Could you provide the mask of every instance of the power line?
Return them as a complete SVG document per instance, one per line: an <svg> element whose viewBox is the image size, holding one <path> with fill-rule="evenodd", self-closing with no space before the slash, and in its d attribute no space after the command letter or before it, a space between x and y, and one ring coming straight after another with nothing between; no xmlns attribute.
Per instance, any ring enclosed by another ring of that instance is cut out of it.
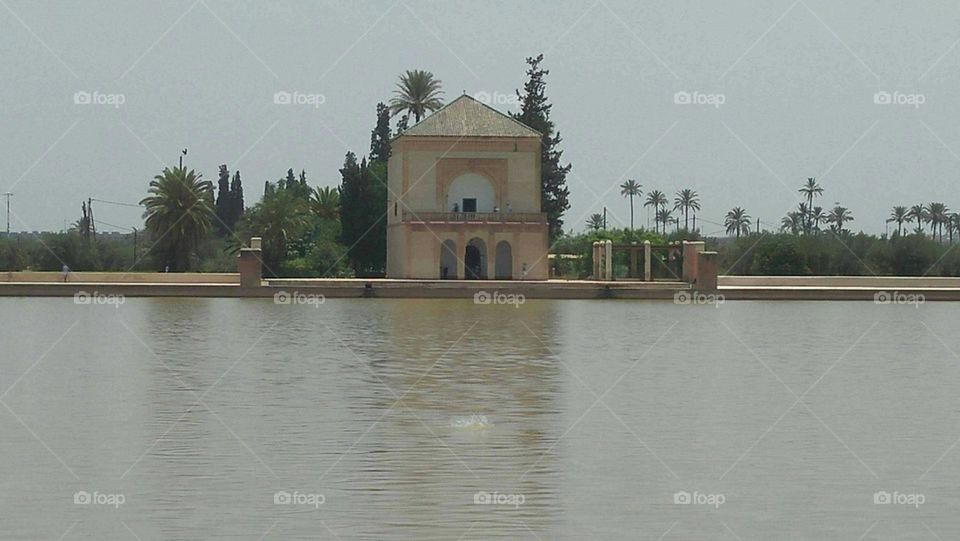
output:
<svg viewBox="0 0 960 541"><path fill-rule="evenodd" d="M100 199L94 198L89 198L93 201L121 206L140 208L141 205L137 204L128 203L122 202L118 202Z"/></svg>

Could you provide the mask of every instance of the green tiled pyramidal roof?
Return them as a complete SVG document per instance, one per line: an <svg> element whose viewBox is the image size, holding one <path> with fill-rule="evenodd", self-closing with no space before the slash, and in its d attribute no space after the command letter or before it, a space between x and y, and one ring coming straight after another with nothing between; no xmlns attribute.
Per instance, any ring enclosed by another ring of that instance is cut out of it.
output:
<svg viewBox="0 0 960 541"><path fill-rule="evenodd" d="M402 133L401 136L477 137L541 137L540 133L489 106L482 103L470 96L464 94L422 120Z"/></svg>

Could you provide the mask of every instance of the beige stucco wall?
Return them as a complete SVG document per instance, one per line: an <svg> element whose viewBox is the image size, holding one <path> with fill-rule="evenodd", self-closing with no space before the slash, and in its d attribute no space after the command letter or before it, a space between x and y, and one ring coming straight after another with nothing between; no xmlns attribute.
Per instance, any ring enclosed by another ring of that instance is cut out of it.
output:
<svg viewBox="0 0 960 541"><path fill-rule="evenodd" d="M485 242L488 278L495 278L497 242L506 241L511 245L513 279L545 280L549 276L547 259L548 243L546 224L484 224L444 223L416 224L402 222L404 209L414 212L448 212L446 187L459 176L465 173L481 174L490 180L496 194L497 205L505 212L508 202L513 213L540 213L540 138L469 138L401 137L395 141L388 167L388 203L387 276L393 278L438 279L440 274L441 243L449 239L456 243L457 267L456 277L464 278L465 245L473 238L481 238Z"/></svg>

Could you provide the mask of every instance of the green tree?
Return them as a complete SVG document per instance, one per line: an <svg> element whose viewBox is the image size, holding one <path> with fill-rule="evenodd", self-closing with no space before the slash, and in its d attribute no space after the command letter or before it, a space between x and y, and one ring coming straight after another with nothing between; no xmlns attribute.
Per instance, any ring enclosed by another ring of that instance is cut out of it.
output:
<svg viewBox="0 0 960 541"><path fill-rule="evenodd" d="M570 208L569 191L566 185L566 178L572 167L571 164L562 165L562 150L558 149L562 139L559 131L555 131L555 126L550 117L552 106L545 94L546 83L545 78L550 72L540 67L544 56L541 54L536 57L527 58L528 69L526 73L528 77L522 92L518 90L517 95L520 101L520 111L512 116L520 122L542 134L541 147L541 211L547 214L551 243L562 236L563 214Z"/></svg>
<svg viewBox="0 0 960 541"><path fill-rule="evenodd" d="M263 240L263 262L267 273L276 276L287 254L288 242L303 234L307 226L307 202L297 196L294 189L271 189L264 195L263 199L245 214L243 230L253 236L261 236Z"/></svg>
<svg viewBox="0 0 960 541"><path fill-rule="evenodd" d="M385 219L386 199L386 163L379 161L367 164L365 157L359 165L353 152L348 152L341 173L340 202L341 242L346 246L351 264L356 275L377 275L384 271L386 259L386 224Z"/></svg>
<svg viewBox="0 0 960 541"><path fill-rule="evenodd" d="M432 73L421 70L409 70L400 76L397 88L394 92L395 97L391 99L390 109L393 115L406 112L414 116L415 122L419 122L428 112L436 111L442 107L442 98L441 81L434 78Z"/></svg>
<svg viewBox="0 0 960 541"><path fill-rule="evenodd" d="M807 181L798 191L803 194L806 199L806 208L808 212L813 208L813 200L815 196L822 195L823 191L822 187L818 185L815 178L811 177L807 179ZM805 218L805 233L810 233L812 228L812 221L809 213Z"/></svg>
<svg viewBox="0 0 960 541"><path fill-rule="evenodd" d="M908 222L912 223L916 221L917 225L916 231L922 234L923 232L923 224L928 221L928 214L927 207L922 204L911 206L908 216Z"/></svg>
<svg viewBox="0 0 960 541"><path fill-rule="evenodd" d="M948 220L949 210L945 204L940 202L933 202L928 205L928 220L931 225L933 235L937 235L939 229L939 242L942 242L943 238L943 226Z"/></svg>
<svg viewBox="0 0 960 541"><path fill-rule="evenodd" d="M377 124L371 134L370 154L369 155L370 161L387 161L391 155L391 140L390 117L390 110L388 106L383 103L377 103Z"/></svg>
<svg viewBox="0 0 960 541"><path fill-rule="evenodd" d="M792 211L787 213L787 215L781 219L780 232L788 232L795 235L803 228L803 217L798 211Z"/></svg>
<svg viewBox="0 0 960 541"><path fill-rule="evenodd" d="M630 208L630 230L634 229L634 197L638 197L642 195L642 185L635 180L629 179L620 185L621 191L621 195L629 198Z"/></svg>
<svg viewBox="0 0 960 541"><path fill-rule="evenodd" d="M230 186L229 213L227 223L228 227L232 230L236 228L238 222L245 211L243 190L241 177L239 169L234 174Z"/></svg>
<svg viewBox="0 0 960 541"><path fill-rule="evenodd" d="M652 190L654 191L648 192L644 207L653 206L655 232L659 232L658 225L659 221L660 209L665 207L668 201L664 193L659 190Z"/></svg>
<svg viewBox="0 0 960 541"><path fill-rule="evenodd" d="M827 223L831 224L831 229L836 233L842 233L845 231L844 224L854 220L851 211L845 207L837 205L828 214L827 219Z"/></svg>
<svg viewBox="0 0 960 541"><path fill-rule="evenodd" d="M224 236L230 233L229 223L231 210L230 174L226 164L222 164L219 168L218 189L215 203L217 222L217 228L220 235Z"/></svg>
<svg viewBox="0 0 960 541"><path fill-rule="evenodd" d="M310 200L310 210L317 216L322 219L339 221L340 215L340 193L338 189L333 187L321 187L316 187Z"/></svg>
<svg viewBox="0 0 960 541"><path fill-rule="evenodd" d="M603 228L604 223L603 216L598 213L594 213L588 218L587 223L588 228L594 231L598 231Z"/></svg>
<svg viewBox="0 0 960 541"><path fill-rule="evenodd" d="M735 207L726 213L724 224L727 234L736 233L736 237L739 239L742 234L749 234L749 230L751 223L751 217L747 214L745 210L740 207Z"/></svg>
<svg viewBox="0 0 960 541"><path fill-rule="evenodd" d="M677 192L674 202L674 210L679 210L683 213L684 219L684 229L688 231L689 227L688 219L690 210L699 211L700 209L699 196L696 191L689 189L683 189Z"/></svg>
<svg viewBox="0 0 960 541"><path fill-rule="evenodd" d="M902 224L908 220L909 212L906 206L894 206L890 216L887 220L888 223L893 222L897 224L897 235L902 236Z"/></svg>
<svg viewBox="0 0 960 541"><path fill-rule="evenodd" d="M159 254L162 267L168 266L175 271L185 271L191 269L190 257L203 238L212 230L215 217L212 182L202 180L202 176L191 169L188 173L185 168L165 168L162 174L158 175L150 182L149 195L139 203L146 207L144 214L146 228L156 241L155 248Z"/></svg>

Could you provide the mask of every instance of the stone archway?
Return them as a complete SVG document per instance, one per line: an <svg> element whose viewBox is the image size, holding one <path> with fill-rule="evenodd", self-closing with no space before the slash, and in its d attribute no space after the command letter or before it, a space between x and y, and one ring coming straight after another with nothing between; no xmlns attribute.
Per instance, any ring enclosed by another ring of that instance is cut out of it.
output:
<svg viewBox="0 0 960 541"><path fill-rule="evenodd" d="M487 253L486 246L483 240L479 238L473 238L466 244L464 257L465 269L465 278L468 279L478 280L487 278L487 273L486 269L487 263Z"/></svg>
<svg viewBox="0 0 960 541"><path fill-rule="evenodd" d="M456 254L457 250L456 242L448 238L441 245L440 268L440 279L457 279L458 263Z"/></svg>
<svg viewBox="0 0 960 541"><path fill-rule="evenodd" d="M509 280L513 278L512 259L512 248L509 242L504 240L497 243L495 253L495 278L499 280Z"/></svg>

